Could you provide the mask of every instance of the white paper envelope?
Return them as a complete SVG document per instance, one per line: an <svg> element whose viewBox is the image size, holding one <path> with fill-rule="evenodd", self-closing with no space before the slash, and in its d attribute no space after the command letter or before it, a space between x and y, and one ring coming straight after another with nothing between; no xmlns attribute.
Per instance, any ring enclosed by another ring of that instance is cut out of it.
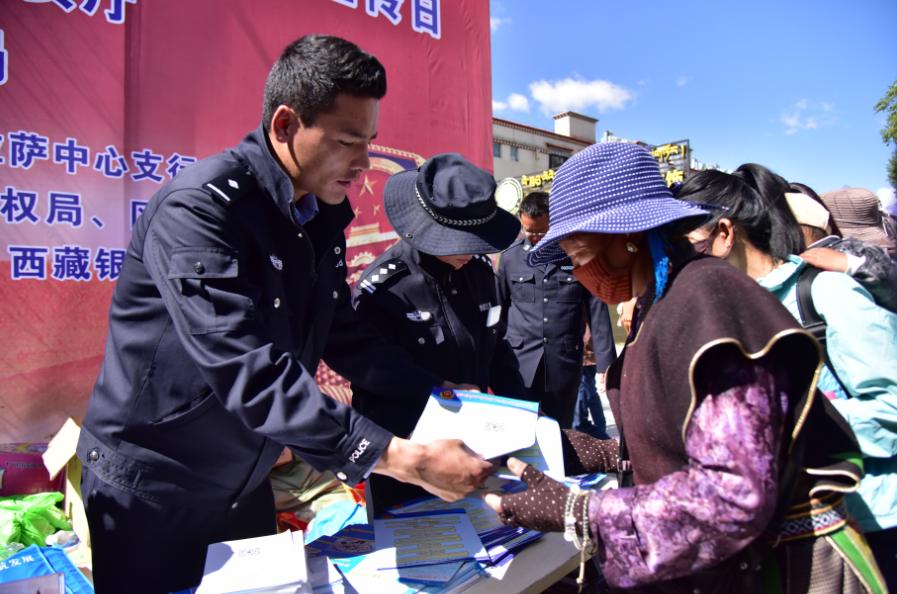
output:
<svg viewBox="0 0 897 594"><path fill-rule="evenodd" d="M440 439L461 439L471 449L487 459L494 458L533 446L535 442L538 417L538 403L464 390L434 390L410 438L413 442L426 443Z"/></svg>
<svg viewBox="0 0 897 594"><path fill-rule="evenodd" d="M529 447L509 454L524 462L530 464L553 479L563 482L565 477L565 470L564 466L559 424L556 420L546 416L539 416L536 431L536 443ZM517 480L518 478L504 465L495 473L499 478Z"/></svg>

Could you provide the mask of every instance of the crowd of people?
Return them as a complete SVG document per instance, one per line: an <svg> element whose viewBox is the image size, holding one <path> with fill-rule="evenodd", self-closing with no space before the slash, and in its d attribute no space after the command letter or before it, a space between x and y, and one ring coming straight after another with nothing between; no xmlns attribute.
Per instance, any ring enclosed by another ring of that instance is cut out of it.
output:
<svg viewBox="0 0 897 594"><path fill-rule="evenodd" d="M418 445L407 440L433 388L470 388L538 402L562 426L566 472L617 472L619 488L596 492L572 490L513 458L507 464L528 486L522 493L485 495L486 501L508 524L564 533L593 558L610 587L645 592L883 592L897 584L897 273L894 240L867 191L841 190L822 196L759 165L697 173L669 189L647 149L631 143L598 143L577 153L557 170L550 193L525 196L517 217L496 206L494 178L457 153L434 154L417 169L392 175L384 190L385 211L400 240L369 265L354 289L346 284L344 230L353 216L345 190L369 166L368 145L377 132L379 102L386 93L386 72L377 59L339 37L304 36L286 48L268 75L261 125L235 147L187 169L157 193L136 225L112 303L106 352L77 451L84 465L82 489L91 532L97 592L169 592L198 584L208 543L274 532L273 498L267 474L285 445L308 463L350 485L366 479L372 514L426 491L451 501L473 492L494 468L456 439ZM312 378L321 359L352 382L352 407L322 395ZM628 338L617 355L607 305L627 304ZM620 439L606 435L596 383L606 391Z"/></svg>

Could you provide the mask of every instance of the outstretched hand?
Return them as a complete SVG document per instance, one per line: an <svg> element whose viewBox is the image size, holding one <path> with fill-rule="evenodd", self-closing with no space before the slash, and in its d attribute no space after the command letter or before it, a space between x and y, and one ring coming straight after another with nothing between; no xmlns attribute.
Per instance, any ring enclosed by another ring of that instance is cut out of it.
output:
<svg viewBox="0 0 897 594"><path fill-rule="evenodd" d="M565 474L573 475L597 472L610 473L617 470L617 462L619 455L619 442L614 439L599 439L585 433L570 429L563 429L561 436Z"/></svg>
<svg viewBox="0 0 897 594"><path fill-rule="evenodd" d="M494 471L495 466L468 448L461 440L453 439L438 440L427 444L418 444L394 436L373 472L386 475L401 481L419 486L446 501L452 502L461 499L479 486Z"/></svg>
<svg viewBox="0 0 897 594"><path fill-rule="evenodd" d="M541 531L563 532L565 505L569 491L567 487L552 479L533 467L515 458L508 460L508 468L529 486L526 490L518 493L499 495L495 493L486 493L484 500L499 516L503 523L512 526L520 526ZM582 529L581 513L577 515L576 529L580 534Z"/></svg>

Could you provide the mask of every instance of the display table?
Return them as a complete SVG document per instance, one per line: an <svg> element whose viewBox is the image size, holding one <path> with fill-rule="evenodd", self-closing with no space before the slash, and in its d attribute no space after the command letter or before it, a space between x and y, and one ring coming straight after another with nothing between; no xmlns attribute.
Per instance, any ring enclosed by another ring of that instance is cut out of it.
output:
<svg viewBox="0 0 897 594"><path fill-rule="evenodd" d="M494 594L498 592L512 594L535 594L543 591L579 566L580 554L573 544L564 540L562 533L545 533L541 539L517 553L501 580L493 578L481 578L462 591L466 594Z"/></svg>

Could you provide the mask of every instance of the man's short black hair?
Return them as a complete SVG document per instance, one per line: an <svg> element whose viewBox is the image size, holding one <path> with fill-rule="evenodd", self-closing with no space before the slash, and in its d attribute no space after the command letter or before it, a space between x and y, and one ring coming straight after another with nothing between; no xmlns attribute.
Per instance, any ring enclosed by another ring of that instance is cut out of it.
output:
<svg viewBox="0 0 897 594"><path fill-rule="evenodd" d="M532 218L537 218L548 213L548 208L549 194L543 191L534 191L525 196L520 204L519 215L526 215Z"/></svg>
<svg viewBox="0 0 897 594"><path fill-rule="evenodd" d="M296 111L303 125L313 125L317 116L332 109L337 95L343 93L368 98L381 99L386 93L386 71L377 58L365 52L353 43L337 37L321 35L306 35L287 46L269 73L265 84L262 122L267 130L275 111L281 105L289 106Z"/></svg>

